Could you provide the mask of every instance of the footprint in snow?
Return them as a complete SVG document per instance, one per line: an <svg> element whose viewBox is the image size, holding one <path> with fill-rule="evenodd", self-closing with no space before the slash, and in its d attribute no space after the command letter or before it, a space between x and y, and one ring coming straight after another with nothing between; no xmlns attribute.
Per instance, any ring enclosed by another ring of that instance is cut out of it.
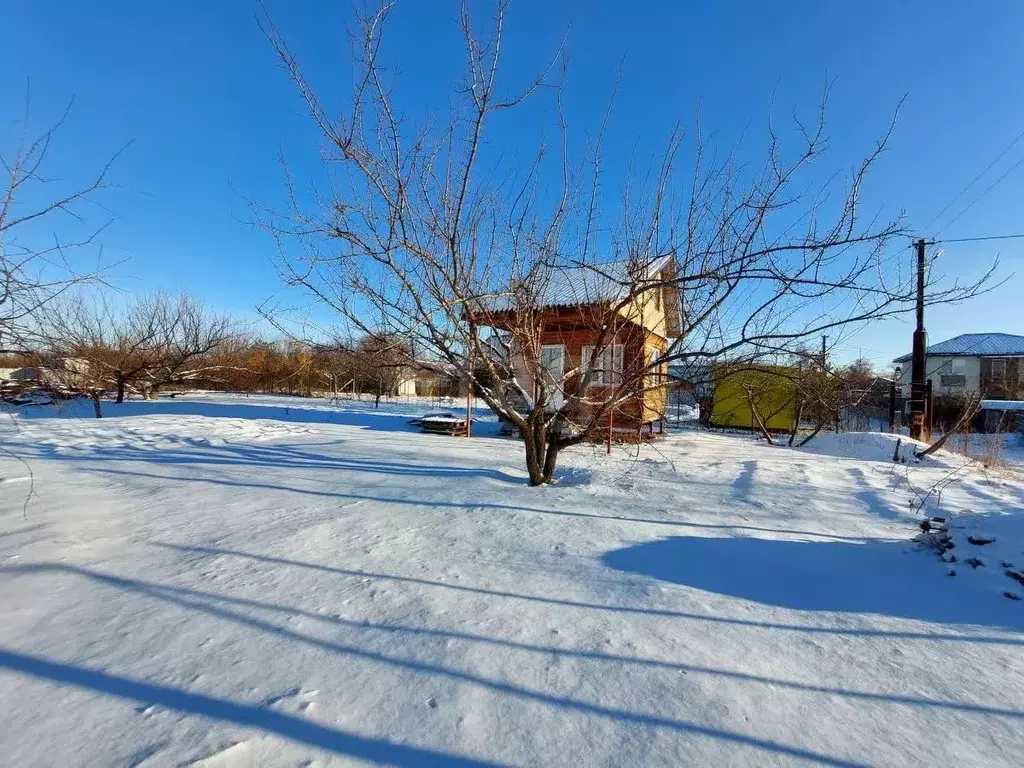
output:
<svg viewBox="0 0 1024 768"><path fill-rule="evenodd" d="M294 688L281 694L269 697L265 699L261 702L261 706L266 708L279 707L296 710L300 712L304 712L314 707L315 702L312 700L318 695L319 691L315 689L311 690L305 690L301 688Z"/></svg>

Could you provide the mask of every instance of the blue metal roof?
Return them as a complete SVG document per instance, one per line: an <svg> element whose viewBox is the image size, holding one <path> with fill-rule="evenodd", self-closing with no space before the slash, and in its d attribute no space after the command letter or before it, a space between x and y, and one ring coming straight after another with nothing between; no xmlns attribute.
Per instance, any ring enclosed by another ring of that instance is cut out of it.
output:
<svg viewBox="0 0 1024 768"><path fill-rule="evenodd" d="M1024 336L1000 333L980 333L976 334L964 334L928 347L927 352L928 356L982 356L1011 357L1024 356ZM907 354L895 359L894 362L905 362L911 360L912 354Z"/></svg>

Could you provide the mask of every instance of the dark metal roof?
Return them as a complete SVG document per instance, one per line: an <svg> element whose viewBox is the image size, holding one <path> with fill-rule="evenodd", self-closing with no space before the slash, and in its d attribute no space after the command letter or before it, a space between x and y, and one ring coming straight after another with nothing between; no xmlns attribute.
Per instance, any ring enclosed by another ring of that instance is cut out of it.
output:
<svg viewBox="0 0 1024 768"><path fill-rule="evenodd" d="M1024 356L1024 336L1000 333L979 333L977 334L964 334L928 347L927 352L928 356L1005 357ZM892 362L906 362L912 359L911 353L897 358Z"/></svg>

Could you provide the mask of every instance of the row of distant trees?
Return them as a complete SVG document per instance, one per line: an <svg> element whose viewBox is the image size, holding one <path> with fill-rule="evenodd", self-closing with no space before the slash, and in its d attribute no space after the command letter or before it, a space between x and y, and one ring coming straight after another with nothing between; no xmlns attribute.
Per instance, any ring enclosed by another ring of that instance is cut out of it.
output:
<svg viewBox="0 0 1024 768"><path fill-rule="evenodd" d="M379 398L394 394L402 378L414 369L409 344L396 337L369 334L319 343L263 338L241 329L241 324L227 314L213 311L188 293L172 294L157 292L117 302L117 298L94 293L51 301L37 312L26 348L6 355L5 367L39 369L51 383L98 395L107 394L119 403L131 395L155 398L161 390L199 388L251 392L311 395L315 393L367 393Z"/></svg>

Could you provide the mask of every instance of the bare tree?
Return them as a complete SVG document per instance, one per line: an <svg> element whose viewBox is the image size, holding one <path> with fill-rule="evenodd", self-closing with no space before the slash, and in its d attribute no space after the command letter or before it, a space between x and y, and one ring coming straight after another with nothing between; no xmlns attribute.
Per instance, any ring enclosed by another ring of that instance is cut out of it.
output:
<svg viewBox="0 0 1024 768"><path fill-rule="evenodd" d="M161 346L169 319L166 304L156 297L135 298L125 307L117 306L109 295L98 293L88 296L78 295L54 305L45 312L43 327L50 347L66 357L87 361L96 386L113 386L116 391L116 403L123 402L127 388L136 386L158 362L162 353Z"/></svg>
<svg viewBox="0 0 1024 768"><path fill-rule="evenodd" d="M127 389L132 387L154 398L160 387L195 380L207 376L223 364L211 359L211 354L232 335L233 327L229 317L208 311L198 300L185 293L175 296L157 293L133 297L123 307L109 295L98 293L88 296L76 295L68 300L52 304L41 315L39 324L48 346L66 359L79 360L87 364L96 386L112 386L116 391L116 402L123 402Z"/></svg>
<svg viewBox="0 0 1024 768"><path fill-rule="evenodd" d="M692 136L692 164L681 161L688 138L680 126L672 130L649 172L637 158L623 187L605 192L603 128L576 158L561 104L560 50L531 82L509 91L499 79L507 1L498 0L492 21L478 24L465 3L459 20L466 54L466 72L441 110L446 118L416 120L401 109L392 73L381 60L382 40L394 3L362 18L353 34L354 92L342 111L324 103L272 21L264 20L264 30L322 138L326 183L309 203L284 164L291 207L285 212L254 206L258 220L278 239L284 276L365 333L410 339L420 351L456 369L499 416L513 424L523 439L531 485L551 482L560 450L594 436L622 405L642 395L670 362L728 360L732 363L785 357L804 340L832 329L902 313L912 307L913 283L899 266L904 253L888 246L903 232L901 220L861 214L866 175L884 151L891 125L844 184L832 174L821 184L811 172L826 150L825 101L809 124L794 119L792 151L771 122L762 160L753 164L713 153L696 126ZM526 162L500 145L492 127L511 112L528 119L524 104L545 99L558 119L553 137L539 129L535 150ZM554 299L567 306L593 336L589 354L552 373L541 338L551 328ZM629 355L628 365L615 369L615 350L659 299L679 318L667 348L654 358ZM928 291L932 304L968 298L979 288L954 284Z"/></svg>
<svg viewBox="0 0 1024 768"><path fill-rule="evenodd" d="M21 352L33 349L38 341L34 320L40 309L75 286L97 278L93 265L84 269L76 265L75 252L97 249L96 238L109 222L90 228L85 212L88 205L98 203L98 197L111 186L107 176L120 151L90 179L78 185L68 184L50 167L50 151L71 110L70 104L58 122L35 135L30 129L28 98L23 113L16 125L16 136L9 151L0 143L0 280L0 353ZM80 234L68 237L58 234L58 229L70 229ZM98 205L93 205L93 210L106 210Z"/></svg>
<svg viewBox="0 0 1024 768"><path fill-rule="evenodd" d="M409 370L412 359L408 343L402 339L384 334L368 334L359 340L353 351L352 357L356 366L355 375L355 382L359 391L372 393L375 399L375 407L379 407L381 397L395 395L403 375Z"/></svg>
<svg viewBox="0 0 1024 768"><path fill-rule="evenodd" d="M228 315L212 311L201 302L185 291L173 298L157 293L160 316L164 318L159 358L147 374L147 395L154 398L161 387L184 384L208 377L221 367L211 357L221 344L230 339L235 330L234 322Z"/></svg>

